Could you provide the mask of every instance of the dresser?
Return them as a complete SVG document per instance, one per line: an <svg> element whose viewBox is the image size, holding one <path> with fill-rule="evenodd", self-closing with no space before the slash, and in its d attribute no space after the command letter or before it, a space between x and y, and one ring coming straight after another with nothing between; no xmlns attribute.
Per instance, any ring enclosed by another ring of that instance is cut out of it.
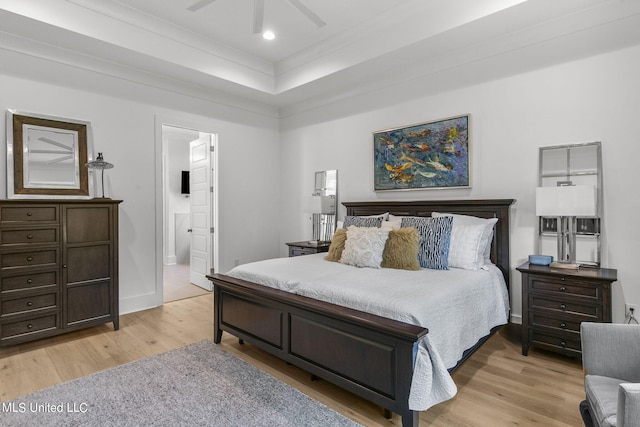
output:
<svg viewBox="0 0 640 427"><path fill-rule="evenodd" d="M325 242L317 244L312 244L307 241L303 241L299 242L292 242L286 243L289 248L289 257L328 252L330 246L330 242Z"/></svg>
<svg viewBox="0 0 640 427"><path fill-rule="evenodd" d="M560 269L526 263L516 268L522 273L522 354L526 356L532 345L570 356L581 357L581 349L580 326L581 322L611 322L611 284L617 280L617 270L598 268Z"/></svg>
<svg viewBox="0 0 640 427"><path fill-rule="evenodd" d="M118 210L119 200L98 198L86 200L17 200L0 200L0 345L5 346L51 336L97 325L112 322L114 329L118 330Z"/></svg>

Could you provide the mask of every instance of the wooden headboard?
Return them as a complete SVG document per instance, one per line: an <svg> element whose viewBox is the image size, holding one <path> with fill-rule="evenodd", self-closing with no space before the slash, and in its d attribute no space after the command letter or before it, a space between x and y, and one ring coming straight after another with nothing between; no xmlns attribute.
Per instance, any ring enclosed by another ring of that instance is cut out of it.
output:
<svg viewBox="0 0 640 427"><path fill-rule="evenodd" d="M384 201L362 202L342 202L347 210L347 214L356 216L381 214L386 212L400 216L431 216L431 212L452 213L470 215L485 218L498 218L495 229L491 252L491 259L501 270L509 288L510 265L509 252L509 223L510 207L516 199L488 199L486 200L435 200L413 201Z"/></svg>

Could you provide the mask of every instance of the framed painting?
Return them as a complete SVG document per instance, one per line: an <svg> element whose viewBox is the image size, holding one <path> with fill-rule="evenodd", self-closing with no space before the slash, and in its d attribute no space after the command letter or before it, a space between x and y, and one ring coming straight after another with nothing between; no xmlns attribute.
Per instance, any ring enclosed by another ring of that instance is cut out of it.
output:
<svg viewBox="0 0 640 427"><path fill-rule="evenodd" d="M9 198L38 198L53 197L90 198L89 174L86 165L91 158L89 139L88 122L53 117L28 113L21 113L9 110L7 116L7 194Z"/></svg>
<svg viewBox="0 0 640 427"><path fill-rule="evenodd" d="M445 119L402 127L373 132L374 154L374 191L399 190L434 189L470 188L469 114Z"/></svg>

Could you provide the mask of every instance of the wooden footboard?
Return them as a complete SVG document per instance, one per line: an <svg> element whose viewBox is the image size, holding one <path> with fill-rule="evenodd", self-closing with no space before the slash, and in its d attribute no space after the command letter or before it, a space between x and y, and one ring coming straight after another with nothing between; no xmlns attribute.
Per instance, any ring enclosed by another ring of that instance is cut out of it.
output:
<svg viewBox="0 0 640 427"><path fill-rule="evenodd" d="M254 284L250 282L218 274L208 276L214 286L214 341L219 344L223 330L317 376L333 383L401 415L404 427L417 426L419 413L408 408L408 401L413 371L413 347L428 331L424 328Z"/></svg>

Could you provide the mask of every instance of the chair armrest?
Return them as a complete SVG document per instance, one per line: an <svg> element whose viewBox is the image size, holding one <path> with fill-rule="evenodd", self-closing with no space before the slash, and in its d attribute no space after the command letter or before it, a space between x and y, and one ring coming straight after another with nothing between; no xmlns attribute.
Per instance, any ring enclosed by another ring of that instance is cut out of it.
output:
<svg viewBox="0 0 640 427"><path fill-rule="evenodd" d="M622 324L583 322L581 326L581 332L583 367L589 374L615 378L634 383L640 383L640 326L636 325Z"/></svg>
<svg viewBox="0 0 640 427"><path fill-rule="evenodd" d="M638 420L640 420L640 383L623 383L619 385L618 394L617 418L616 425L618 427L631 427L637 425Z"/></svg>

